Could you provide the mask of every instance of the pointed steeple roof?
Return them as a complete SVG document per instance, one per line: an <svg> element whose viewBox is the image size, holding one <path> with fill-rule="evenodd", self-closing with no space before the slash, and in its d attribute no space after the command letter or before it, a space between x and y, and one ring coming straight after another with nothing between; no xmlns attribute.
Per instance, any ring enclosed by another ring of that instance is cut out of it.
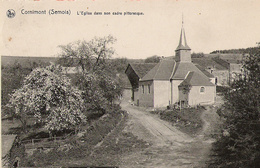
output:
<svg viewBox="0 0 260 168"><path fill-rule="evenodd" d="M178 50L191 50L191 49L187 44L185 33L184 26L183 28L183 23L184 23L182 19L182 26L181 31L179 44L177 48L175 49Z"/></svg>

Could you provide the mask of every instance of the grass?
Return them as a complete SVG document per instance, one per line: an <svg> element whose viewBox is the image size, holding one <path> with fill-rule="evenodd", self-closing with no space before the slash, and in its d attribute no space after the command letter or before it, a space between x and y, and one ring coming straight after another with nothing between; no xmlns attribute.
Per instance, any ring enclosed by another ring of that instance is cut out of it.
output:
<svg viewBox="0 0 260 168"><path fill-rule="evenodd" d="M178 109L174 109L159 111L160 110L156 111L151 112L151 113L159 115L161 119L167 121L171 123L182 131L192 136L195 136L202 128L203 122L200 117L205 108L201 106L197 108L186 108L181 110L181 111Z"/></svg>
<svg viewBox="0 0 260 168"><path fill-rule="evenodd" d="M65 143L56 148L52 149L48 152L46 152L39 150L35 151L32 156L28 156L25 160L22 166L38 167L55 166L83 166L112 166L119 165L122 155L131 152L145 148L148 146L144 141L138 139L132 134L123 132L127 118L127 114L121 110L113 113L110 113L104 117L97 121L93 122L91 127L88 128L84 135L80 137L76 136L73 136L67 139Z"/></svg>

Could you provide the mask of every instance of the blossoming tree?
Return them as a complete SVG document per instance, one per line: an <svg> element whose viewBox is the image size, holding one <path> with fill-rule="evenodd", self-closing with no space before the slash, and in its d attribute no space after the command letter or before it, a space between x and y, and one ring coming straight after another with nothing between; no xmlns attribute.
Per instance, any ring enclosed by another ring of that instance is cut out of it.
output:
<svg viewBox="0 0 260 168"><path fill-rule="evenodd" d="M11 96L9 106L15 108L15 113L23 124L24 128L26 127L26 121L29 116L33 116L37 118L37 122L43 124L46 129L50 131L58 131L68 129L72 129L77 128L80 124L85 122L86 118L82 112L84 109L84 105L82 97L82 92L70 84L70 79L63 74L62 73L62 67L60 66L51 65L45 68L37 68L32 71L25 79L21 88L16 90Z"/></svg>

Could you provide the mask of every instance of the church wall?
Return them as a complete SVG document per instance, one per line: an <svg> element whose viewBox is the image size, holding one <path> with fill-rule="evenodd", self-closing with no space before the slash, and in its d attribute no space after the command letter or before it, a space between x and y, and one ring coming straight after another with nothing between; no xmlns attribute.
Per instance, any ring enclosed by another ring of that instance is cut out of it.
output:
<svg viewBox="0 0 260 168"><path fill-rule="evenodd" d="M209 104L213 104L215 102L216 92L216 86L192 86L188 97L189 101L188 102L190 106L198 105L198 104L202 105ZM201 87L205 87L204 92L201 92Z"/></svg>
<svg viewBox="0 0 260 168"><path fill-rule="evenodd" d="M136 100L136 104L140 106L147 107L153 107L154 105L154 82L152 81L140 81L139 86L138 98Z"/></svg>
<svg viewBox="0 0 260 168"><path fill-rule="evenodd" d="M168 80L155 80L154 83L154 107L165 107L169 105L170 103L170 97L171 99L170 95L171 91L170 87L171 89L170 81Z"/></svg>
<svg viewBox="0 0 260 168"><path fill-rule="evenodd" d="M179 91L178 87L183 80L172 80L171 83L171 104L173 104L179 101Z"/></svg>

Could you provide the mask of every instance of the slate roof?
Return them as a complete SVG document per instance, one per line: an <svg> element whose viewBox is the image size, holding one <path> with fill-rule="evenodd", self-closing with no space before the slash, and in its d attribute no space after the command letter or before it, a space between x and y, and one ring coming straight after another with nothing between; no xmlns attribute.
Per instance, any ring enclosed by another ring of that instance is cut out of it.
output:
<svg viewBox="0 0 260 168"><path fill-rule="evenodd" d="M153 80L170 80L174 67L176 64L175 60L171 59L163 59L146 74L140 81Z"/></svg>
<svg viewBox="0 0 260 168"><path fill-rule="evenodd" d="M140 78L144 77L154 66L156 66L157 63L139 63L137 64L130 64L127 66L131 66L135 72L138 76Z"/></svg>
<svg viewBox="0 0 260 168"><path fill-rule="evenodd" d="M207 69L210 67L218 70L227 70L227 68L219 63L215 61L213 60L215 59L204 57L202 58L192 58L192 62L195 64L200 65L202 68Z"/></svg>
<svg viewBox="0 0 260 168"><path fill-rule="evenodd" d="M185 33L185 31L183 27L182 26L180 37L179 44L177 48L176 47L176 51L179 50L191 50L191 49L187 44Z"/></svg>
<svg viewBox="0 0 260 168"><path fill-rule="evenodd" d="M17 136L18 135L3 135L1 136L2 140L2 158L3 158L8 154L12 147L15 139Z"/></svg>
<svg viewBox="0 0 260 168"><path fill-rule="evenodd" d="M197 64L194 65L201 71L209 78L214 78L214 75L210 73L206 70L204 69L206 68L204 68L199 65L195 65Z"/></svg>
<svg viewBox="0 0 260 168"><path fill-rule="evenodd" d="M202 75L197 72L192 71L191 73L190 71L184 81L179 85L181 86L187 84L191 85L192 86L214 86L214 84L209 81L208 78L203 75Z"/></svg>
<svg viewBox="0 0 260 168"><path fill-rule="evenodd" d="M189 71L191 72L192 71L197 72L197 73L206 77L207 77L204 73L197 68L193 63L189 62L179 62L175 64L177 65L176 66L175 71L172 76L171 79L185 79L186 76Z"/></svg>

